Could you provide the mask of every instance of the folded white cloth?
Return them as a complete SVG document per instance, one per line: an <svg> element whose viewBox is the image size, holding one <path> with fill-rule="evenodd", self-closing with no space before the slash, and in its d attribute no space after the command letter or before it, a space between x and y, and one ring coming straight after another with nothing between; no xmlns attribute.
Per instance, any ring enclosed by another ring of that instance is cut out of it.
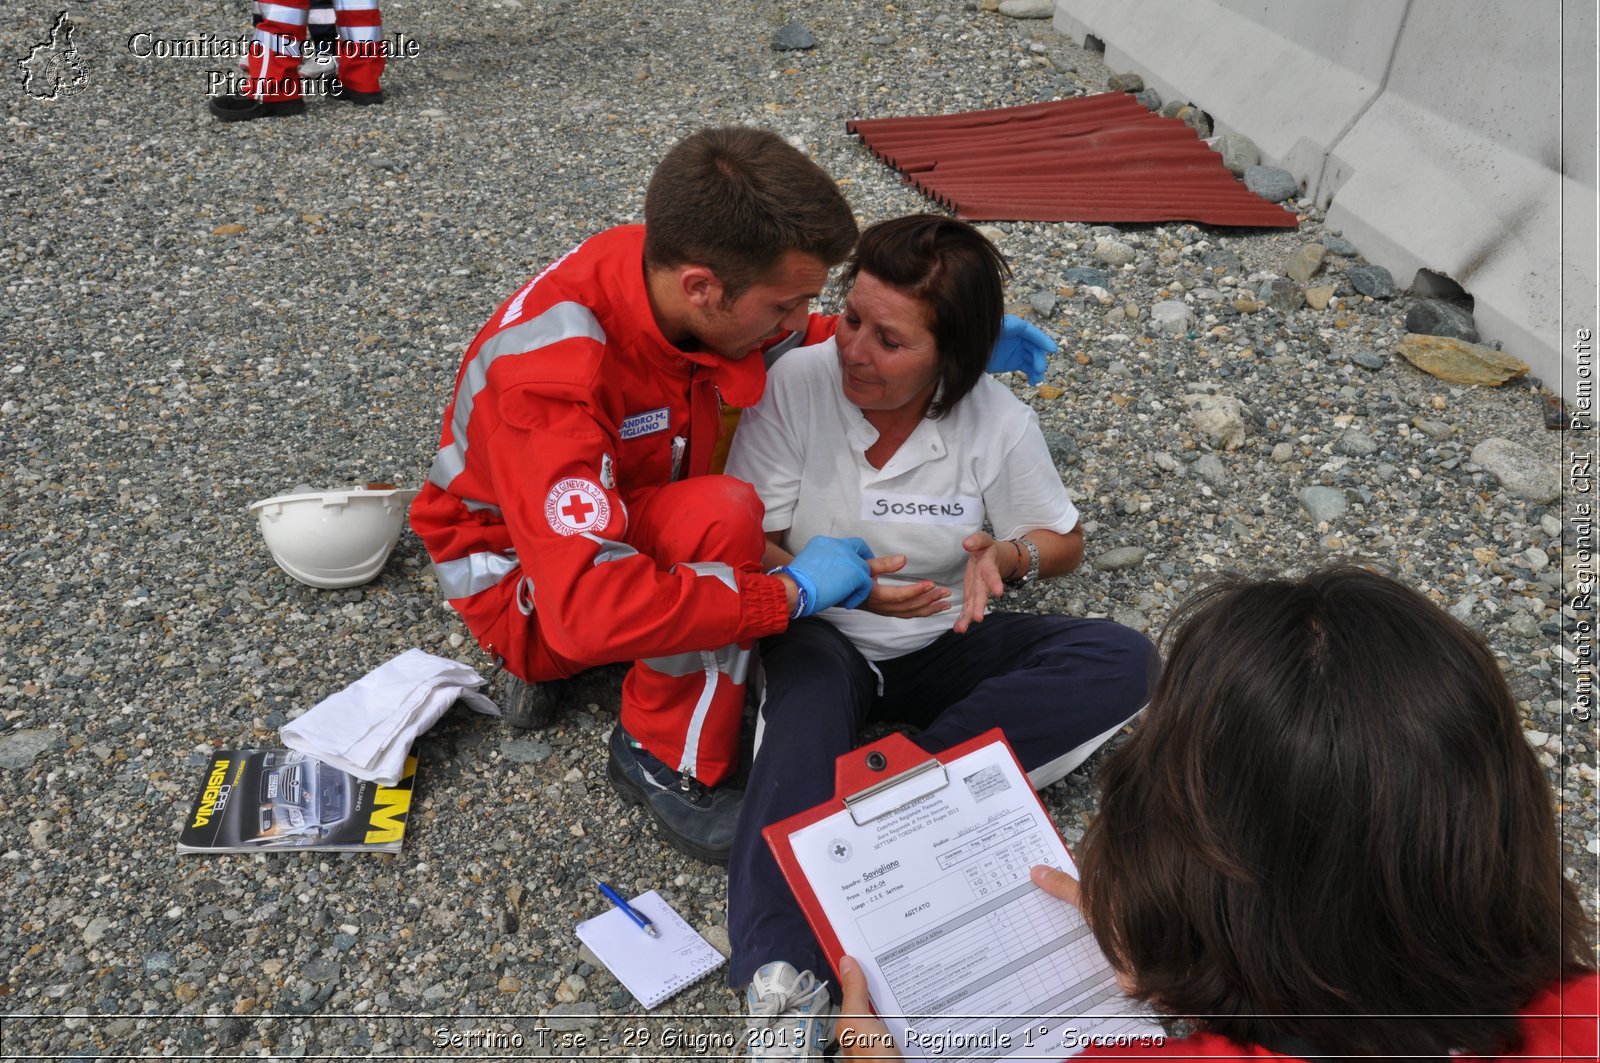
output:
<svg viewBox="0 0 1600 1063"><path fill-rule="evenodd" d="M469 666L413 648L390 660L345 689L335 693L280 729L283 744L364 779L391 786L397 784L403 775L405 759L415 738L430 728L458 698L477 711L499 717L500 711L493 701L475 689L487 682Z"/></svg>

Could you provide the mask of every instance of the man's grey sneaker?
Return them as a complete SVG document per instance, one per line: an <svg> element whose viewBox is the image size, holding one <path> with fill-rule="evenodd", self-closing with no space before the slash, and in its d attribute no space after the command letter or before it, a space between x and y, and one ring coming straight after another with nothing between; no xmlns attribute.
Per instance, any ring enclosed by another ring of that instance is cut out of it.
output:
<svg viewBox="0 0 1600 1063"><path fill-rule="evenodd" d="M529 683L503 670L499 690L499 702L505 722L513 728L524 730L542 730L550 726L560 714L569 699L567 680L558 680Z"/></svg>
<svg viewBox="0 0 1600 1063"><path fill-rule="evenodd" d="M709 863L727 865L744 791L726 786L712 788L672 770L627 735L619 723L613 730L609 745L608 776L613 787L625 801L643 806L656 822L667 842L682 853Z"/></svg>
<svg viewBox="0 0 1600 1063"><path fill-rule="evenodd" d="M785 961L774 961L759 967L746 991L746 1002L751 1021L748 1058L752 1060L822 1060L824 1047L831 1038L837 1011L829 996L825 982L819 982L810 971L801 972Z"/></svg>
<svg viewBox="0 0 1600 1063"><path fill-rule="evenodd" d="M319 40L311 39L302 48L302 60L299 70L299 77L313 79L328 78L334 76L337 70L337 40ZM247 55L239 60L238 67L242 72L249 74L251 70L251 57Z"/></svg>
<svg viewBox="0 0 1600 1063"><path fill-rule="evenodd" d="M308 46L303 49L299 75L304 78L331 78L337 73L336 41L308 42Z"/></svg>

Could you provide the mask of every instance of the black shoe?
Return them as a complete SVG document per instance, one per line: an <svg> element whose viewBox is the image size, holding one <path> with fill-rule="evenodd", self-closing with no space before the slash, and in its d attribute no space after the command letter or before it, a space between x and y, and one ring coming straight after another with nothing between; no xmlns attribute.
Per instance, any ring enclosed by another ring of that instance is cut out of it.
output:
<svg viewBox="0 0 1600 1063"><path fill-rule="evenodd" d="M504 671L499 698L504 720L511 727L522 730L542 730L548 728L558 717L568 701L567 680L559 680L530 683Z"/></svg>
<svg viewBox="0 0 1600 1063"><path fill-rule="evenodd" d="M373 92L360 92L349 88L341 81L336 78L332 80L328 95L332 98L346 100L362 106L378 105L384 102L384 92L380 89Z"/></svg>
<svg viewBox="0 0 1600 1063"><path fill-rule="evenodd" d="M632 740L619 725L614 728L609 743L608 776L613 787L625 801L644 806L657 823L668 843L681 852L708 863L727 865L744 791L727 786L710 788L671 769Z"/></svg>
<svg viewBox="0 0 1600 1063"><path fill-rule="evenodd" d="M260 101L248 96L237 94L227 94L211 97L207 103L213 116L224 122L247 121L259 118L302 114L306 112L303 99L275 101Z"/></svg>

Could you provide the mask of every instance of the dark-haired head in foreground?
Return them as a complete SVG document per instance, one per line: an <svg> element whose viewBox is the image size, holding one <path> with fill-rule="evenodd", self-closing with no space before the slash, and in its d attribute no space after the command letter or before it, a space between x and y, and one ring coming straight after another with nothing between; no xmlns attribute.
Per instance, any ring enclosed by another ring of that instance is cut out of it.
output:
<svg viewBox="0 0 1600 1063"><path fill-rule="evenodd" d="M1515 1046L1518 1008L1564 975L1594 968L1589 923L1563 874L1550 787L1521 731L1513 695L1483 641L1419 594L1369 571L1342 566L1299 579L1225 583L1193 600L1176 620L1164 673L1142 723L1102 770L1102 807L1080 850L1085 912L1102 947L1138 996L1213 1033L1268 1048L1301 1038L1326 1055L1499 1054Z"/></svg>

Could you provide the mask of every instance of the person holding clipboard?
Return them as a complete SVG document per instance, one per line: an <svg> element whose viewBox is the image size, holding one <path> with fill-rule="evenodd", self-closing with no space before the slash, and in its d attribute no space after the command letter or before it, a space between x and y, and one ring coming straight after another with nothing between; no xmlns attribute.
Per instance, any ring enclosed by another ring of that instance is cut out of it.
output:
<svg viewBox="0 0 1600 1063"><path fill-rule="evenodd" d="M1033 868L1034 883L1081 910L1125 990L1180 1023L1161 1045L1089 1045L1076 1058L1211 1059L1596 1059L1600 980L1595 973L1594 930L1564 872L1549 783L1522 731L1515 698L1483 641L1427 599L1383 575L1339 566L1303 578L1221 583L1180 609L1161 681L1134 735L1103 766L1101 807L1076 855L1083 884L1050 867ZM883 1024L871 1015L861 967L845 957L838 1059L901 1059Z"/></svg>
<svg viewBox="0 0 1600 1063"><path fill-rule="evenodd" d="M922 728L913 740L933 754L999 726L1036 788L1063 777L1119 730L1145 703L1156 657L1145 636L1110 621L993 611L992 604L1010 588L1067 574L1083 560L1083 530L1032 411L984 371L1002 327L1004 258L972 225L941 216L918 215L875 224L864 233L843 275L844 307L834 339L785 354L770 367L765 396L741 419L726 472L753 484L765 507L766 563L776 573L815 536L860 538L880 560L871 593L856 609L827 609L760 644L766 688L757 723L757 750L730 858L730 984L746 986L749 1009L783 1028L783 1036L754 1042L774 1046L774 1058L820 1058L831 1011L824 956L761 835L762 828L832 797L835 759L852 748L867 721L888 720Z"/></svg>

